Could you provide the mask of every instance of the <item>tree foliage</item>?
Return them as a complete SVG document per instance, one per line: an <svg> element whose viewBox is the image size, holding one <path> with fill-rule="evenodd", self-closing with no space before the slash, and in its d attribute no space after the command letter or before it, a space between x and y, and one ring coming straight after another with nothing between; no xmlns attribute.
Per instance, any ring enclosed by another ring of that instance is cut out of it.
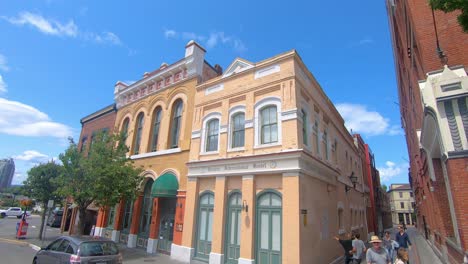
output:
<svg viewBox="0 0 468 264"><path fill-rule="evenodd" d="M457 16L458 21L462 28L465 33L468 33L468 1L466 0L429 0L430 4L433 9L440 10L447 13L448 12L452 12L456 10L462 11L461 12L461 14Z"/></svg>
<svg viewBox="0 0 468 264"><path fill-rule="evenodd" d="M24 184L24 190L30 197L35 199L40 202L45 206L49 200L55 200L57 201L61 199L57 192L58 186L57 180L60 175L62 171L62 166L58 164L51 160L50 162L43 164L38 165L32 168L28 172L28 176ZM43 210L41 217L41 227L39 231L39 239L43 238L42 237L43 226L45 223L45 218L46 210Z"/></svg>
<svg viewBox="0 0 468 264"><path fill-rule="evenodd" d="M141 180L140 174L142 170L134 167L133 163L126 155L128 149L124 143L124 134L109 134L102 132L94 136L87 153L83 153L79 151L77 145L70 138L70 144L66 151L60 156L64 169L60 179L61 184L60 193L66 196L72 197L79 210L79 219L77 234L83 234L86 208L93 203L98 206L105 207L115 206L121 199L133 199L136 193L139 184Z"/></svg>
<svg viewBox="0 0 468 264"><path fill-rule="evenodd" d="M388 188L387 185L383 184L382 186L381 184L381 188L386 192Z"/></svg>

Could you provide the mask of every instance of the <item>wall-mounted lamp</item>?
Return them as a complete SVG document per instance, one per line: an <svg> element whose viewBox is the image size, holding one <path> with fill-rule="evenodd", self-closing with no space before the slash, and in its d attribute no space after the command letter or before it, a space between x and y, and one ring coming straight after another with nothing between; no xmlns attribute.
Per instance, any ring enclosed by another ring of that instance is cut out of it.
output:
<svg viewBox="0 0 468 264"><path fill-rule="evenodd" d="M354 190L356 187L357 180L357 176L354 175L354 173L353 171L349 177L353 185ZM347 185L345 185L345 191L346 193L350 191L351 189L352 188Z"/></svg>
<svg viewBox="0 0 468 264"><path fill-rule="evenodd" d="M247 200L243 200L242 206L242 210L246 212L248 212L248 205L246 201Z"/></svg>

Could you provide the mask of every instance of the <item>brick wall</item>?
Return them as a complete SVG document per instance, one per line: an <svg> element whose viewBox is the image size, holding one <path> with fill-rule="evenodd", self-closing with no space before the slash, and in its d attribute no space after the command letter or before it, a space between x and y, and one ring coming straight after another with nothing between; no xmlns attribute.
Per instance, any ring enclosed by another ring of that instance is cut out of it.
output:
<svg viewBox="0 0 468 264"><path fill-rule="evenodd" d="M82 142L85 137L87 138L86 143L86 148L89 147L89 143L91 142L91 138L94 131L98 131L107 128L111 133L114 129L116 114L116 113L117 112L113 111L90 121L83 123L79 141L78 144L78 149L81 149Z"/></svg>

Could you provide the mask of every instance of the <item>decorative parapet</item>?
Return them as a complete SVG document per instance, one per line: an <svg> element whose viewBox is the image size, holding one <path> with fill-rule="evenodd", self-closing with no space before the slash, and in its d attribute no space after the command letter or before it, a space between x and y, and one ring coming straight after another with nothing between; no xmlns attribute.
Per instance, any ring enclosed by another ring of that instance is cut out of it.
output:
<svg viewBox="0 0 468 264"><path fill-rule="evenodd" d="M129 85L123 82L119 81L115 84L114 97L117 109L129 104L140 100L143 98L174 86L179 83L196 76L202 76L203 70L205 51L199 44L192 40L186 45L184 58L170 65L163 62L159 69L151 73L145 73L144 78L134 83Z"/></svg>

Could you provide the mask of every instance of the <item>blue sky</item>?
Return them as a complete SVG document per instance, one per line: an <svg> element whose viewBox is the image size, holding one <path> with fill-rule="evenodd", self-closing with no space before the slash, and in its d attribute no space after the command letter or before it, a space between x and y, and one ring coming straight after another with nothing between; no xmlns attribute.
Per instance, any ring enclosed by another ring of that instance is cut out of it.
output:
<svg viewBox="0 0 468 264"><path fill-rule="evenodd" d="M358 5L353 1L312 1L237 1L233 2L213 1L118 1L77 1L59 0L15 1L0 0L0 158L13 157L17 166L13 183L21 183L27 176L27 171L36 164L55 158L66 149L68 136L78 139L81 127L79 119L113 102L114 83L119 80L129 82L142 78L143 73L157 69L163 62L172 63L183 57L185 44L193 38L207 49L206 59L213 65L218 63L225 69L237 56L255 62L295 48L307 66L346 120L347 127L362 135L374 152L383 183L407 182L408 166L406 144L400 122L397 92L391 43L384 0L362 0Z"/></svg>

